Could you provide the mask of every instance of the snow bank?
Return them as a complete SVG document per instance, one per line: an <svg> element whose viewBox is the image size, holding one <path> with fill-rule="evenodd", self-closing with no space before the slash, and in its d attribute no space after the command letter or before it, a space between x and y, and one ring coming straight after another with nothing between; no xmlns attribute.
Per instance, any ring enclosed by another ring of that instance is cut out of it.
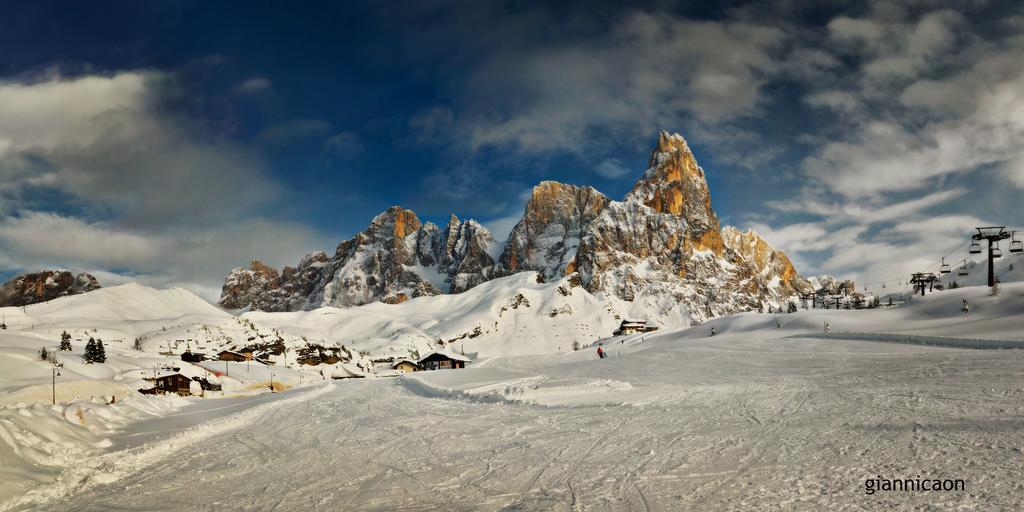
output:
<svg viewBox="0 0 1024 512"><path fill-rule="evenodd" d="M85 435L84 442L72 442L69 448L52 450L58 455L53 458L56 466L51 466L51 474L58 468L64 468L54 482L44 486L36 486L20 497L6 503L0 503L0 510L7 510L16 506L32 505L37 506L56 500L98 485L109 484L129 474L142 470L159 462L183 449L216 435L251 423L269 410L289 403L310 400L334 390L334 383L329 384L300 393L289 398L262 404L216 422L206 422L174 435L168 439L142 445L136 448L115 452L97 454L98 449L107 445L100 440L97 445L91 446L87 442L95 439ZM42 482L28 481L26 488ZM30 471L34 466L28 465L25 469Z"/></svg>
<svg viewBox="0 0 1024 512"><path fill-rule="evenodd" d="M132 395L117 403L109 404L102 397L92 401L79 401L51 406L38 403L0 409L0 461L0 511L14 504L11 497L21 495L30 489L51 483L62 470L80 463L110 445L109 436L127 424L181 407L188 401L177 397L163 397Z"/></svg>
<svg viewBox="0 0 1024 512"><path fill-rule="evenodd" d="M543 375L501 371L493 369L463 369L457 370L426 372L404 375L398 380L412 391L422 396L437 398L460 399L490 403L514 403L547 406L581 406L614 404L619 405L638 405L643 402L638 389L628 382L608 379L560 378Z"/></svg>

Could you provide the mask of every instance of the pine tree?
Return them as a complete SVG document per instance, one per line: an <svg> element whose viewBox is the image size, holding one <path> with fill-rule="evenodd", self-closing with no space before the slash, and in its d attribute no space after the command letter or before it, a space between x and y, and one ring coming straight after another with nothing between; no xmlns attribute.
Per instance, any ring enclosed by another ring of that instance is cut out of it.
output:
<svg viewBox="0 0 1024 512"><path fill-rule="evenodd" d="M141 342L141 339L138 337L136 337L133 346L134 350L142 351L143 350Z"/></svg>
<svg viewBox="0 0 1024 512"><path fill-rule="evenodd" d="M96 353L96 343L94 339L90 337L87 342L84 352L84 363L90 364L95 361Z"/></svg>
<svg viewBox="0 0 1024 512"><path fill-rule="evenodd" d="M105 351L102 340L98 339L96 344L94 362L105 363L106 359L105 355Z"/></svg>
<svg viewBox="0 0 1024 512"><path fill-rule="evenodd" d="M66 330L62 332L59 350L64 351L71 351L72 349L70 341L71 341L71 336Z"/></svg>

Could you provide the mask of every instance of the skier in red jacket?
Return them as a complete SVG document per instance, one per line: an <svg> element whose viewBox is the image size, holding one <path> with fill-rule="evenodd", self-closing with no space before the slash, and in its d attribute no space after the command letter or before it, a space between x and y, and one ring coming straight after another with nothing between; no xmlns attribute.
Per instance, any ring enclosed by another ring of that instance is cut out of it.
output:
<svg viewBox="0 0 1024 512"><path fill-rule="evenodd" d="M600 345L597 349L597 353L599 357L599 358L603 359L605 357L604 352L601 346Z"/></svg>

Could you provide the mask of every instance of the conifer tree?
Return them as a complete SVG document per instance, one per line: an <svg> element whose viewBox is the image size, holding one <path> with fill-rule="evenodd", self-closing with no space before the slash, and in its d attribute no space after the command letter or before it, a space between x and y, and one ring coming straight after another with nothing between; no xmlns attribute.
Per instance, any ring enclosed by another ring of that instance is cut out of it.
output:
<svg viewBox="0 0 1024 512"><path fill-rule="evenodd" d="M84 363L90 364L95 361L96 353L96 343L94 338L90 337L87 342L84 352Z"/></svg>
<svg viewBox="0 0 1024 512"><path fill-rule="evenodd" d="M71 336L66 330L62 332L59 350L64 351L71 351L72 349L70 341L71 341Z"/></svg>
<svg viewBox="0 0 1024 512"><path fill-rule="evenodd" d="M94 361L101 363L105 363L106 360L105 351L102 340L98 339L96 343Z"/></svg>

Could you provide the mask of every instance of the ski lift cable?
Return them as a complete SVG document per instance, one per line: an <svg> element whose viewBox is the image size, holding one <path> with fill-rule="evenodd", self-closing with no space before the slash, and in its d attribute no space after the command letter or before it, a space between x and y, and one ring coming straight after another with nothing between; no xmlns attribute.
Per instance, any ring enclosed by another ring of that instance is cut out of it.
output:
<svg viewBox="0 0 1024 512"><path fill-rule="evenodd" d="M943 258L948 258L957 253L962 248L972 240L968 239L960 243L957 247L941 258L933 263L928 267L924 269L925 272L929 271L937 266L941 266ZM899 274L887 279L884 278L870 281L862 281L862 284L873 284L886 283L892 281L903 279L905 278L905 274Z"/></svg>

